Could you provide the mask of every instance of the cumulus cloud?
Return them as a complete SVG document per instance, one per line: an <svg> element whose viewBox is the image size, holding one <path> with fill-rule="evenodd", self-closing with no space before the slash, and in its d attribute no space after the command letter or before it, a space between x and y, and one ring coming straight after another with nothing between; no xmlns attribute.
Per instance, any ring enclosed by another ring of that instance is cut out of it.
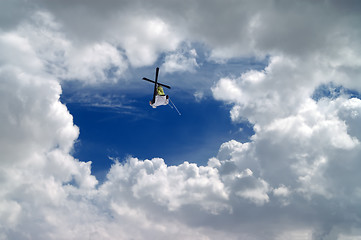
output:
<svg viewBox="0 0 361 240"><path fill-rule="evenodd" d="M65 2L61 4L39 0L34 4L29 4L24 8L31 12L35 10L49 14L54 22L60 26L61 32L70 45L69 54L69 58L76 63L75 73L80 73L80 76L75 75L74 77L87 77L94 78L91 71L94 68L99 68L98 72L94 72L96 77L102 69L108 71L114 68L119 68L119 73L121 73L127 68L129 64L135 67L148 66L153 64L158 59L158 55L164 51L174 51L182 39L177 33L164 19L157 17L154 13L150 13L147 8L140 8L136 2L121 2L113 1L100 5L95 1L90 1L85 5L80 2ZM68 67L73 67L74 62L71 62ZM85 63L86 68L82 70L80 69ZM84 75L87 69L91 72ZM53 47L57 47L54 43Z"/></svg>
<svg viewBox="0 0 361 240"><path fill-rule="evenodd" d="M127 63L122 55L116 47L106 42L93 42L79 46L78 43L67 38L65 34L61 31L63 26L55 20L53 15L47 12L42 11L38 11L31 16L29 21L20 24L17 30L13 34L19 38L25 39L29 45L31 45L39 61L43 63L46 71L59 79L68 80L79 80L89 84L105 82L117 82L127 68Z"/></svg>
<svg viewBox="0 0 361 240"><path fill-rule="evenodd" d="M119 38L115 37L120 47L124 49L131 64L136 67L151 65L157 60L159 54L164 51L170 51L175 50L180 42L180 38L169 25L162 19L155 17L148 19L144 19L143 17L135 18L128 16L130 21L125 29L121 29L116 32L124 37Z"/></svg>
<svg viewBox="0 0 361 240"><path fill-rule="evenodd" d="M73 124L73 119L65 107L59 100L61 89L59 82L46 72L46 68L42 62L37 56L35 50L26 39L11 33L2 35L0 42L0 50L5 53L11 51L12 55L3 55L0 70L1 87L0 91L1 105L0 116L2 124L0 128L1 136L1 145L0 149L1 155L0 167L1 175L1 206L0 210L1 230L1 237L5 239L14 238L20 239L29 236L41 239L50 237L42 229L51 225L55 226L56 215L47 214L63 204L67 194L64 188L64 184L74 181L80 189L91 189L97 184L97 180L90 173L90 163L79 162L69 154L79 133L79 129ZM50 225L43 225L46 221L34 222L34 218L47 219ZM24 59L19 61L14 61L10 58ZM48 205L52 210L43 207Z"/></svg>
<svg viewBox="0 0 361 240"><path fill-rule="evenodd" d="M297 198L301 197L321 206L327 202L342 202L352 208L355 207L354 203L360 196L346 186L357 186L358 177L356 173L350 170L359 168L360 146L359 131L354 128L354 121L360 121L358 111L360 100L356 98L350 98L346 95L332 96L325 96L319 100L311 99L312 94L319 84L327 84L333 80L332 76L340 74L335 69L326 67L317 60L303 64L297 58L284 56L271 58L268 66L262 71L256 71L252 70L244 73L238 78L222 78L212 89L214 98L224 101L233 105L230 115L234 122L249 120L254 126L255 133L250 142L245 144L238 143L233 141L221 146L219 158L227 160L223 163L243 170L247 167L258 174L266 182L258 192L250 191L251 196L258 196L259 200L268 201L268 197L272 199L271 193L266 186L270 186L273 190L273 195L284 206L297 203L297 208L301 208L304 203L298 202ZM329 214L322 213L317 221L321 225L312 230L314 239L337 238L337 233L335 221L345 221L354 226L358 222L349 221L343 207L336 209L337 215L333 221L323 217ZM345 193L353 199L345 200ZM326 203L325 207L329 207L336 210ZM333 72L331 77L328 72ZM322 226L323 223L329 227Z"/></svg>
<svg viewBox="0 0 361 240"><path fill-rule="evenodd" d="M223 183L219 180L218 170L208 167L199 167L195 164L190 164L186 162L178 166L167 166L162 159L157 159L141 161L137 159L129 159L127 163L123 165L119 164L114 165L108 176L116 177L122 176L122 182L125 181L136 199L143 199L149 197L156 203L167 208L171 211L177 210L183 205L200 205L200 207L215 213L220 210L228 206L224 203L227 199L228 195Z"/></svg>

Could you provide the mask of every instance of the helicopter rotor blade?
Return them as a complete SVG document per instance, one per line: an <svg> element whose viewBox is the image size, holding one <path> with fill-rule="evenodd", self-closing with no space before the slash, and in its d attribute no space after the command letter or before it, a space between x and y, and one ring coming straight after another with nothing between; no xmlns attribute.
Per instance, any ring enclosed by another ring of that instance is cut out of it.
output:
<svg viewBox="0 0 361 240"><path fill-rule="evenodd" d="M160 83L157 82L158 85L165 87L169 89L171 89L171 87L167 85ZM156 82L147 78L143 77L142 81L143 80L154 83Z"/></svg>

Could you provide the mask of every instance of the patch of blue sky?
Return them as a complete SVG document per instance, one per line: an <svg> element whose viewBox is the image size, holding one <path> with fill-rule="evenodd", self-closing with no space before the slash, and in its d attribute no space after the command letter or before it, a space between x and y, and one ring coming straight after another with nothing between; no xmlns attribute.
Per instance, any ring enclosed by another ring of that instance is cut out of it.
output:
<svg viewBox="0 0 361 240"><path fill-rule="evenodd" d="M332 83L324 84L320 85L314 92L312 95L312 100L313 98L316 102L317 101L323 98L329 98L334 99L340 97L341 95L346 96L349 98L357 98L361 99L361 94L358 92L354 90L346 88L340 85L337 85L331 82Z"/></svg>
<svg viewBox="0 0 361 240"><path fill-rule="evenodd" d="M62 86L63 90L61 101L66 104L74 118L74 122L80 129L79 140L75 147L73 156L82 161L92 161L92 170L98 180L103 181L106 174L112 163L111 157L124 161L128 155L143 159L150 159L156 157L162 157L168 165L177 165L185 161L197 163L199 165L206 165L209 159L217 155L220 145L225 142L234 139L241 142L246 142L254 134L252 125L246 122L242 123L233 123L230 118L230 106L213 99L210 89L221 77L238 76L242 73L251 69L262 70L267 64L266 60L259 62L254 59L233 59L224 64L202 60L196 72L183 72L165 73L160 69L159 81L172 86L172 90L164 89L182 114L181 116L173 109L168 106L163 106L153 109L149 105L153 92L153 84L141 80L143 76L154 80L155 67L129 68L126 74L127 80L121 79L116 83L92 85L81 85L78 81L63 82ZM201 100L194 97L195 91L203 91L204 95ZM163 60L161 56L155 66L161 66Z"/></svg>
<svg viewBox="0 0 361 240"><path fill-rule="evenodd" d="M70 112L74 117L74 123L80 127L79 142L75 145L74 156L83 161L93 160L92 168L98 179L102 179L112 163L108 157L117 158L121 161L130 155L142 159L148 159L156 157L164 158L168 165L176 165L185 161L194 162L201 166L207 164L208 159L216 155L221 144L232 139L245 142L253 133L252 125L246 124L233 124L229 117L229 107L212 99L208 99L200 103L183 101L174 97L174 101L181 112L181 116L168 106L164 106L153 109L148 105L149 96L140 96L132 101L133 109L98 107L94 105L88 106L78 103L68 103L67 106Z"/></svg>

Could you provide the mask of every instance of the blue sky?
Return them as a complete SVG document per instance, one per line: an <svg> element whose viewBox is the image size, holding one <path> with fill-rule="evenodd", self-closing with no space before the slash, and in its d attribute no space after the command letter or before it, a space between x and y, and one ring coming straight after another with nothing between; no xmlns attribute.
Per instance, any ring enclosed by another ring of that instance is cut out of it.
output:
<svg viewBox="0 0 361 240"><path fill-rule="evenodd" d="M244 239L361 240L361 174L361 96L361 5L359 1L244 0L174 1L164 0L48 1L3 0L0 11L0 239L211 239ZM165 90L182 114L166 105L153 110L149 105L154 86L141 78L154 78L156 66L160 68L159 81L173 87Z"/></svg>
<svg viewBox="0 0 361 240"><path fill-rule="evenodd" d="M149 106L149 101L152 97L153 87L151 83L142 81L140 76L145 76L154 80L155 69L149 68L133 72L127 80L126 87L121 84L108 84L86 87L80 87L72 83L65 83L63 87L62 100L74 118L74 122L80 129L80 135L74 150L74 156L83 161L92 160L92 170L98 179L103 180L114 158L124 162L128 156L135 156L145 160L157 157L165 158L167 165L179 165L185 160L200 165L207 165L208 159L217 155L218 149L222 143L233 139L243 142L247 141L253 133L252 124L246 121L239 123L233 123L229 117L230 105L213 99L209 88L185 85L184 90L179 82L184 78L202 78L209 77L208 84L216 81L215 76L235 75L242 69L260 69L265 63L249 60L232 60L225 68L221 64L207 63L204 58L197 60L205 63L194 73L161 74L159 81L163 83L172 85L170 81L176 83L172 89L164 89L178 109L181 115L169 106L164 106L154 109ZM198 100L193 94L198 91L205 92L202 100Z"/></svg>

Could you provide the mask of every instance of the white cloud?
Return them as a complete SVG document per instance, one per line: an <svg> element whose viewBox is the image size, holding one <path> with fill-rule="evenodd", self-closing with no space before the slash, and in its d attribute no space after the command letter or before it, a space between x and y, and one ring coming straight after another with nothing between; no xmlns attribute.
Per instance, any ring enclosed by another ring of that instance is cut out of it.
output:
<svg viewBox="0 0 361 240"><path fill-rule="evenodd" d="M204 97L204 92L200 91L196 91L193 95L195 98L196 102L201 102Z"/></svg>
<svg viewBox="0 0 361 240"><path fill-rule="evenodd" d="M252 179L250 183L251 184L251 188L246 187L246 188L235 192L235 195L248 199L253 202L257 205L263 205L268 202L269 202L269 198L268 194L269 190L269 186L268 183L261 179Z"/></svg>
<svg viewBox="0 0 361 240"><path fill-rule="evenodd" d="M1 179L1 188L0 195L2 200L0 211L1 230L3 238L23 238L27 236L40 239L49 237L43 229L51 226L50 217L55 219L55 215L48 215L47 211L51 208L55 209L63 205L68 195L62 185L74 179L80 189L94 188L97 182L94 176L90 175L90 163L79 162L69 155L74 143L78 136L79 130L73 123L73 119L64 105L59 102L61 91L60 84L50 75L46 72L46 68L37 56L36 51L26 38L20 36L15 33L9 33L1 36L0 46L1 52L5 53L2 57L2 63L0 67L0 97L1 107L0 111L1 127L0 147L1 157L0 165ZM42 220L34 224L36 218ZM29 226L33 223L34 230ZM17 62L11 59L20 59Z"/></svg>
<svg viewBox="0 0 361 240"><path fill-rule="evenodd" d="M50 13L39 11L34 14L29 22L25 22L18 27L17 31L13 33L16 37L25 39L32 47L34 52L45 67L47 72L58 78L65 80L79 80L91 84L105 82L117 82L127 68L127 64L120 52L113 46L106 42L94 42L87 44L80 45L75 41L70 40L62 33L62 27Z"/></svg>
<svg viewBox="0 0 361 240"><path fill-rule="evenodd" d="M196 60L197 54L195 49L192 49L187 52L180 52L172 53L166 56L164 64L161 66L163 67L165 72L169 72L170 73L174 72L185 71L194 72L195 70L198 66L198 64Z"/></svg>
<svg viewBox="0 0 361 240"><path fill-rule="evenodd" d="M356 186L359 179L357 172L349 170L359 167L358 160L360 156L360 131L355 127L356 122L360 123L359 112L359 98L349 98L341 92L340 94L322 98L317 101L311 98L312 94L320 84L329 84L334 82L345 87L359 88L355 71L348 71L352 64L358 64L358 60L349 61L349 55L344 55L340 49L332 49L340 54L339 62L343 67L339 68L334 65L334 60L327 54L311 53L295 55L291 54L271 57L269 64L263 71L250 70L237 77L222 78L212 88L213 96L217 99L233 105L230 115L233 122L250 121L254 126L255 133L250 142L243 144L232 141L222 145L218 158L222 159L221 164L225 169L232 172L249 168L270 187L262 191L250 191L248 196L258 196L258 200L272 203L276 201L286 208L292 206L302 210L304 202L299 202L299 197L334 210L336 210L325 202L342 202L351 208L356 207L355 202L359 197L356 192L347 186ZM317 222L328 225L328 230L321 226L311 230L313 239L336 239L338 235L344 228L328 220L323 212ZM353 226L357 225L357 221L347 220L343 207L336 209L339 218ZM352 197L346 200L344 196L347 192ZM310 236L310 228L304 231ZM289 235L286 230L284 234ZM339 46L343 48L348 46Z"/></svg>
<svg viewBox="0 0 361 240"><path fill-rule="evenodd" d="M101 44L96 44L79 49L73 49L71 52L71 56L69 56L68 71L62 76L61 74L59 77L72 80L75 79L80 79L86 82L91 83L102 82L106 81L117 82L127 67L125 61L116 48L107 43L99 43Z"/></svg>
<svg viewBox="0 0 361 240"><path fill-rule="evenodd" d="M151 65L156 61L160 53L164 51L171 51L175 50L180 42L180 39L171 27L163 20L159 18L149 18L142 16L127 16L127 25L121 25L122 27L115 32L121 36L121 37L114 36L115 40L120 46L121 48L125 49L126 54L131 64L136 67Z"/></svg>
<svg viewBox="0 0 361 240"><path fill-rule="evenodd" d="M162 159L157 159L141 161L137 159L129 159L127 163L123 165L117 164L113 166L109 174L112 178L112 181L117 180L119 175L122 177L121 181L126 182L129 186L122 186L130 189L135 199L143 199L149 197L157 204L167 207L171 211L177 210L183 205L198 205L208 211L215 213L229 207L225 203L228 197L227 192L219 178L218 172L216 169L208 167L199 167L195 164L190 164L186 162L178 166L167 166Z"/></svg>
<svg viewBox="0 0 361 240"><path fill-rule="evenodd" d="M282 184L277 188L273 189L273 193L275 196L279 196L286 197L290 195L290 191L287 187Z"/></svg>
<svg viewBox="0 0 361 240"><path fill-rule="evenodd" d="M116 25L116 29L103 32L104 36L86 41L80 41L76 38L72 40L63 29L70 26L61 24L63 19L58 19L51 13L43 11L38 11L32 15L29 21L19 25L16 34L25 39L33 47L35 52L46 66L48 71L59 78L65 80L80 80L86 83L90 84L106 82L116 82L122 77L127 69L129 64L135 67L147 66L153 64L157 59L161 51L174 51L180 42L179 38L162 19L156 18L147 18L143 16L126 16L120 15L113 19L106 19L112 27L114 25L109 21L122 22L126 20L127 24ZM78 34L84 33L81 30Z"/></svg>

